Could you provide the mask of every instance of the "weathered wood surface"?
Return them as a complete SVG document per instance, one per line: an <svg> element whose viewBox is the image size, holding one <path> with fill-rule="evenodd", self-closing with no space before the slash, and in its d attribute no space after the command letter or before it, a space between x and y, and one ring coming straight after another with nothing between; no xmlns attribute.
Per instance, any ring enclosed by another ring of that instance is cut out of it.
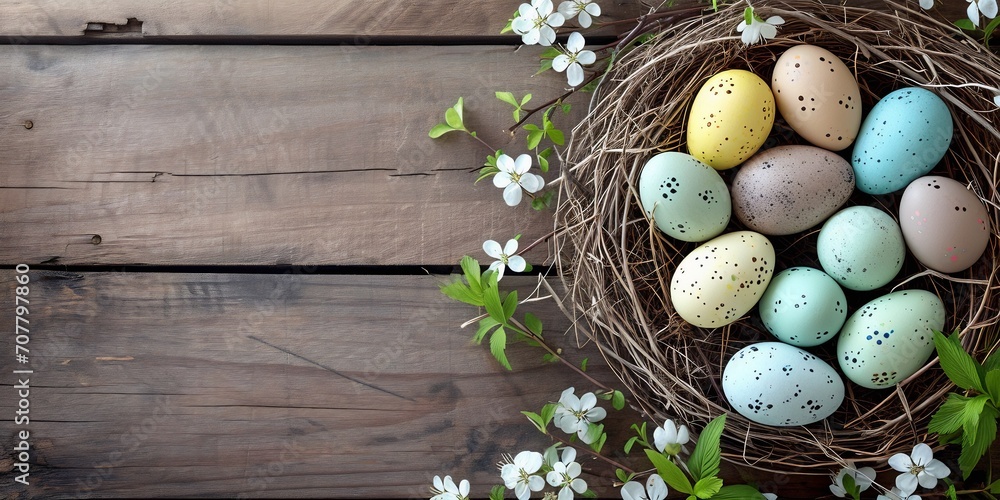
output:
<svg viewBox="0 0 1000 500"><path fill-rule="evenodd" d="M465 97L467 123L495 148L524 153L523 132L512 140L501 128L513 124L509 106L493 97L496 90L533 94L539 104L563 93L564 75L550 74L532 78L538 63L530 48L515 53L513 47L401 47L117 46L0 46L1 73L0 148L4 153L0 190L0 231L17 243L0 245L0 263L115 264L454 264L462 255L479 252L484 239L504 240L522 232L527 243L552 231L551 214L532 211L527 201L510 209L490 181L472 185L489 149L457 132L433 141L426 134L460 95ZM568 129L585 111L582 103L570 114L553 117ZM545 261L547 253L543 244L529 259Z"/></svg>
<svg viewBox="0 0 1000 500"><path fill-rule="evenodd" d="M0 488L3 498L236 496L370 498L424 498L434 475L455 474L470 479L475 495L482 497L500 480L495 465L505 453L544 448L551 442L531 428L518 411L537 410L569 386L591 391L584 380L561 365L543 364L539 348L512 346L513 372L505 372L491 357L486 346L473 346L459 324L476 313L473 308L444 299L436 287L447 277L308 275L304 269L282 275L30 272L30 364L13 363L13 338L4 341L0 429L6 437L0 456L0 469L11 470L14 432L27 429L35 452L28 488L6 479ZM576 363L589 356L589 374L612 384L613 376L592 345L578 351L568 323L550 300L522 306L544 318L549 339ZM32 367L29 424L13 425L15 369ZM758 475L754 479L792 499L825 482ZM610 412L611 455L620 461L628 424L642 418L633 412ZM612 467L584 459L591 487L605 496L614 495ZM12 298L14 271L0 271L0 297ZM536 279L510 277L503 284L520 288L522 298L532 290ZM0 323L13 324L13 307L0 308ZM726 476L735 481L741 475L730 467Z"/></svg>

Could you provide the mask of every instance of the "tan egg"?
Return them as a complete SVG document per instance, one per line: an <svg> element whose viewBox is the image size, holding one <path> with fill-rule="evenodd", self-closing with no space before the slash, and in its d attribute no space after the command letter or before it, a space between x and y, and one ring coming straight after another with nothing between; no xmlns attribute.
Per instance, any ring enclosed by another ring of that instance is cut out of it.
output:
<svg viewBox="0 0 1000 500"><path fill-rule="evenodd" d="M914 180L905 190L900 201L900 226L907 246L916 258L927 267L941 272L950 273L961 271L971 267L985 252L991 235L990 224L986 208L975 193L953 179L937 176L925 176Z"/></svg>
<svg viewBox="0 0 1000 500"><path fill-rule="evenodd" d="M857 136L861 124L862 112L859 87L854 75L840 59L826 49L810 45L798 45L787 50L777 59L772 76L772 88L778 110L789 126L803 138L816 146L833 151L840 151L851 145Z"/></svg>

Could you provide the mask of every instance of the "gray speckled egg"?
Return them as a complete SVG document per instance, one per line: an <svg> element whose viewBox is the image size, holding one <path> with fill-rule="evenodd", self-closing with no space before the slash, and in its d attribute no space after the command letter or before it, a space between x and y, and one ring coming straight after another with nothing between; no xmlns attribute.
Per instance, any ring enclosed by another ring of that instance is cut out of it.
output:
<svg viewBox="0 0 1000 500"><path fill-rule="evenodd" d="M778 342L764 342L748 346L740 350L727 362L722 379L723 391L732 408L748 419L761 424L775 426L807 425L827 418L840 406L844 399L845 387L842 379L830 365L813 355L796 347Z"/></svg>
<svg viewBox="0 0 1000 500"><path fill-rule="evenodd" d="M754 155L742 165L734 178L731 189L732 203L736 217L750 229L769 235L786 235L806 230L822 222L844 204L853 192L855 184L854 172L850 164L837 154L815 146L791 145L772 148Z"/></svg>
<svg viewBox="0 0 1000 500"><path fill-rule="evenodd" d="M873 290L889 283L901 269L906 250L899 226L891 216L877 208L865 206L856 206L841 210L828 219L820 231L817 242L817 255L823 270L845 288L861 291Z"/></svg>
<svg viewBox="0 0 1000 500"><path fill-rule="evenodd" d="M953 124L950 111L942 99L932 92L918 87L910 87L897 90L887 95L875 105L863 122L852 152L852 165L855 171L857 189L868 194L888 194L902 189L915 179L928 173L943 158L949 147L953 133Z"/></svg>
<svg viewBox="0 0 1000 500"><path fill-rule="evenodd" d="M840 334L837 347L838 361L845 375L851 380L861 386L874 389L889 387L907 378L923 366L934 350L933 339L933 330L942 331L945 320L945 309L942 300L927 290L903 290L884 295L866 304L848 318Z"/></svg>
<svg viewBox="0 0 1000 500"><path fill-rule="evenodd" d="M908 186L901 197L899 206L901 230L907 246L918 260L929 268L946 273L954 273L971 267L983 254L988 246L991 235L989 217L985 206L976 193L957 181L949 178L937 176L926 176L917 179Z"/></svg>
<svg viewBox="0 0 1000 500"><path fill-rule="evenodd" d="M727 187L719 172L688 154L676 152L665 152L652 157L644 166L639 178L639 188L640 200L647 215L651 217L659 229L670 236L683 241L698 242L710 239L722 233L729 223L731 212L731 198Z"/></svg>
<svg viewBox="0 0 1000 500"><path fill-rule="evenodd" d="M796 346L807 347L819 345L833 338L839 331L847 317L847 299L841 287L829 276L820 270L808 267L794 267L785 270L774 276L758 304L761 319L766 329L779 340Z"/></svg>

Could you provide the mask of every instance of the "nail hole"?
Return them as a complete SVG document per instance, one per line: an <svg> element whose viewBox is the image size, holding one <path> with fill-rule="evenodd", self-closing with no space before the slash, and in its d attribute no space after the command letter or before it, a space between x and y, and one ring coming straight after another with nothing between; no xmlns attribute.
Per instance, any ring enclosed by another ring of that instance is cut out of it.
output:
<svg viewBox="0 0 1000 500"><path fill-rule="evenodd" d="M91 240L92 245L99 245L102 241L102 239L100 235L94 235Z"/></svg>
<svg viewBox="0 0 1000 500"><path fill-rule="evenodd" d="M23 123L24 128L28 129L32 129L33 127L33 122L30 120L28 120Z"/></svg>

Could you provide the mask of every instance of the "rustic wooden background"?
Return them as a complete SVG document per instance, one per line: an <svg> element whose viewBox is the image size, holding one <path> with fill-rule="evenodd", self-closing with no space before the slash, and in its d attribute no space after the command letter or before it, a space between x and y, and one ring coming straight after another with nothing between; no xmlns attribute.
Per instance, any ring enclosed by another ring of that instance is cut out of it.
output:
<svg viewBox="0 0 1000 500"><path fill-rule="evenodd" d="M551 214L504 206L496 187L472 182L487 150L457 134L432 142L426 134L458 96L464 96L469 120L486 140L500 147L517 147L502 130L510 116L493 91L532 92L538 103L563 92L562 75L533 76L538 50L497 34L518 2L235 0L194 1L132 0L0 0L0 61L0 294L11 304L16 263L31 264L31 435L34 448L28 488L6 479L0 489L5 498L142 497L423 497L434 474L470 479L478 497L500 481L495 465L502 454L546 447L550 441L532 430L518 410L536 410L570 386L592 390L566 369L541 362L536 349L513 347L514 373L505 372L457 326L476 312L442 297L437 288L463 254L478 256L483 239L505 240L519 232L527 243L552 231ZM592 375L613 385L615 378L592 345L579 348L569 324L550 301L531 306L573 361L589 358ZM826 496L828 479L778 476L727 466L727 479L753 481L787 499ZM12 469L14 380L7 374L0 406L5 437L0 470ZM606 0L601 21L632 19L647 9L637 0ZM615 496L611 468L588 460L586 480L603 496ZM643 417L628 409L610 417L611 446L620 451L629 424ZM528 276L504 279L527 295L537 282ZM525 256L540 265L549 261L548 247L542 244ZM580 100L563 125L581 118L585 107ZM0 323L11 325L14 310L0 306ZM966 4L953 1L948 16L960 18ZM4 373L20 367L3 354ZM608 35L629 28L624 24L602 29Z"/></svg>

